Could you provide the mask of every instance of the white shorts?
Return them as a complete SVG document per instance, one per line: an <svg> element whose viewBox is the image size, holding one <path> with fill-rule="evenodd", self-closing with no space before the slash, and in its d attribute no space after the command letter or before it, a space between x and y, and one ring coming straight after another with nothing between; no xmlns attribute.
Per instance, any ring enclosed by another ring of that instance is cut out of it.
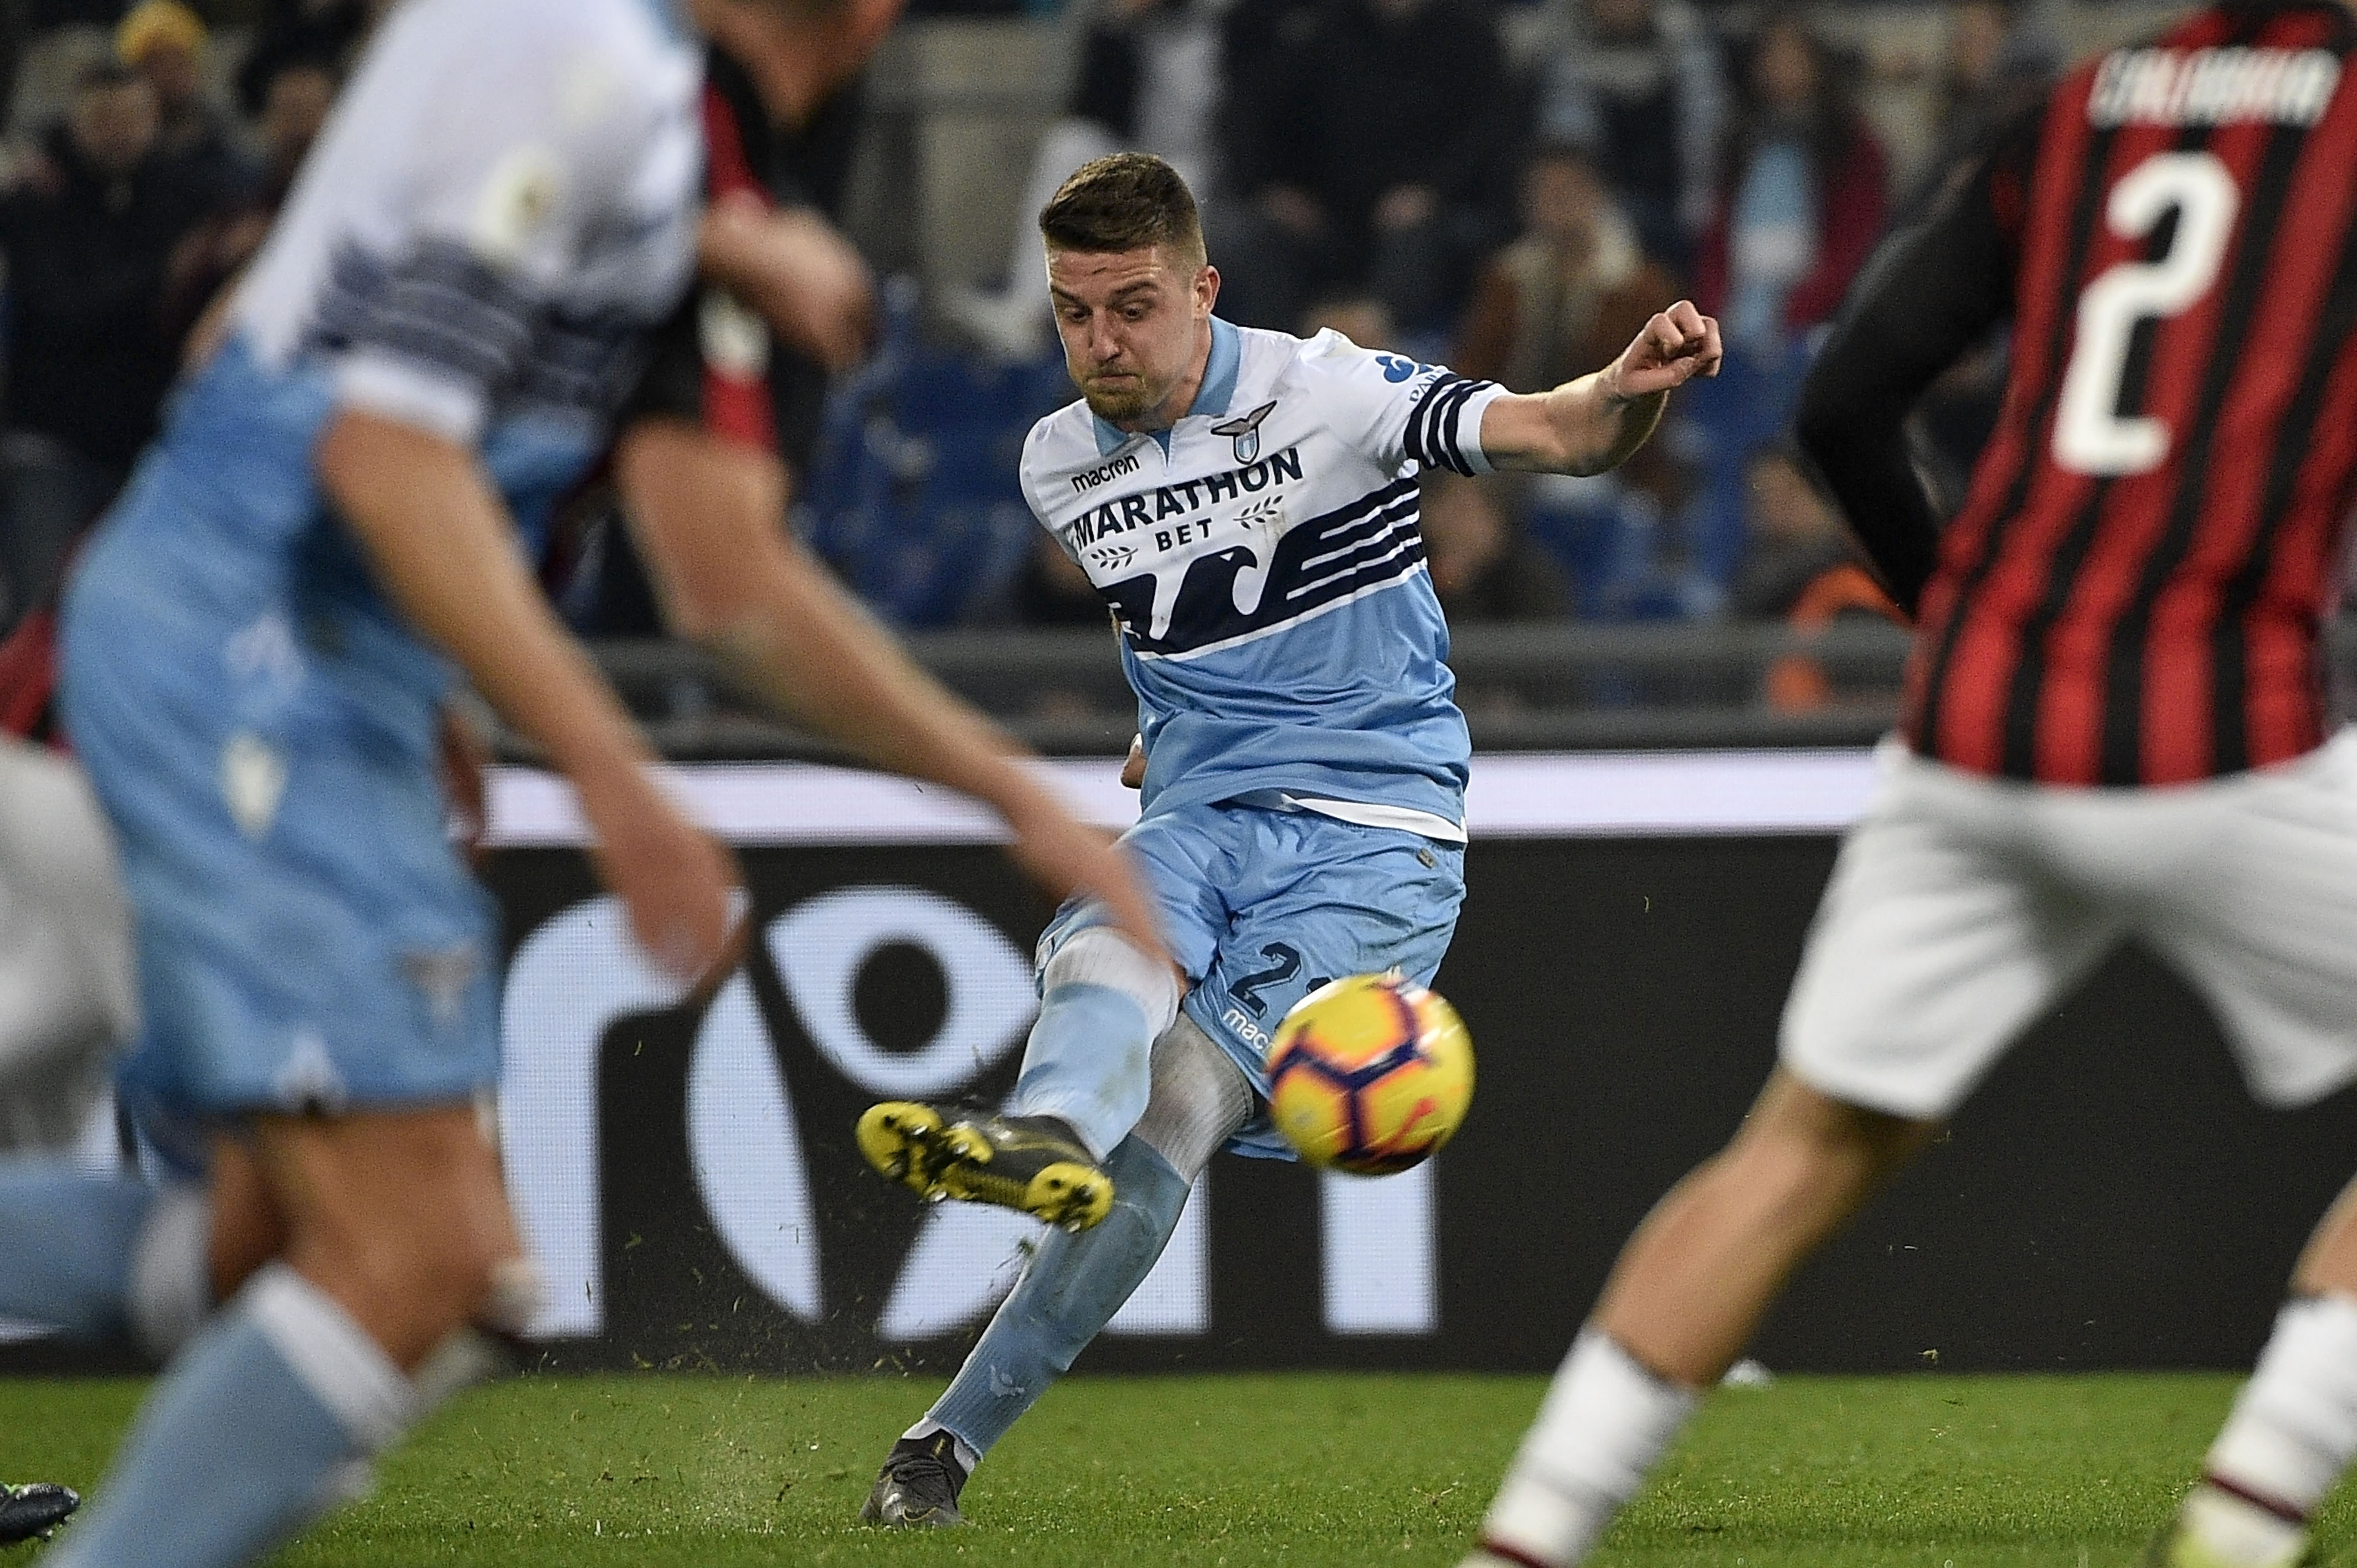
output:
<svg viewBox="0 0 2357 1568"><path fill-rule="evenodd" d="M2286 766L2170 789L2065 789L1991 779L1921 759L1893 740L1877 756L1881 777L1866 815L1847 838L1817 914L1781 1025L1781 1058L1803 1082L1846 1102L1915 1119L1942 1120L1955 1111L2019 1036L2126 938L2136 938L2190 983L2215 1013L2253 1095L2271 1106L2304 1105L2357 1078L2357 732L2344 731L2318 751Z"/></svg>
<svg viewBox="0 0 2357 1568"><path fill-rule="evenodd" d="M137 1012L128 915L110 833L81 769L67 758L22 742L0 739L0 1153L59 1150L71 1146L103 1101L113 1058L135 1029Z"/></svg>

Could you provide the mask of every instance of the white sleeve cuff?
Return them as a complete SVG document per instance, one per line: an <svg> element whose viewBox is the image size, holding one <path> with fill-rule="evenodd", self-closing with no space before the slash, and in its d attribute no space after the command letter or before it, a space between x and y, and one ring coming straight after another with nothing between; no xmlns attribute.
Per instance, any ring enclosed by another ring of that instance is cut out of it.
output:
<svg viewBox="0 0 2357 1568"><path fill-rule="evenodd" d="M1481 445L1480 433L1488 407L1499 399L1511 394L1506 388L1493 384L1485 387L1469 399L1459 414L1457 435L1457 449L1473 475L1485 475L1495 471Z"/></svg>
<svg viewBox="0 0 2357 1568"><path fill-rule="evenodd" d="M361 349L345 358L336 373L336 401L340 406L360 409L472 448L478 443L487 421L486 399L480 389L422 363L377 350Z"/></svg>

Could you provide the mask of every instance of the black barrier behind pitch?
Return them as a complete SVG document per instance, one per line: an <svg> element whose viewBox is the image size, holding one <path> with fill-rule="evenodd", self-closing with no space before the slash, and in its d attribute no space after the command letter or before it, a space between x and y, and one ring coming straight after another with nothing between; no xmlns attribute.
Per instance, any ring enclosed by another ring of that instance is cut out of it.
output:
<svg viewBox="0 0 2357 1568"><path fill-rule="evenodd" d="M1435 1170L1428 1253L1338 1254L1335 1197L1299 1168L1227 1157L1214 1163L1194 1256L1133 1332L1102 1339L1082 1363L1100 1369L1366 1366L1542 1370L1556 1360L1623 1237L1669 1183L1728 1133L1770 1063L1775 1019L1834 847L1820 837L1476 843L1465 921L1439 983L1471 1023L1481 1074L1473 1117ZM622 1011L596 1022L593 1128L526 1130L534 1137L593 1139L599 1207L586 1237L571 1324L548 1349L551 1365L779 1370L952 1366L989 1304L982 1283L1020 1243L1003 1229L943 1251L942 1219L865 1171L851 1144L851 1121L884 1083L941 1082L986 1095L1005 1089L1020 1047L1022 960L1049 911L992 851L963 848L753 850L746 858L765 943L742 993L701 1015ZM2300 1238L2357 1159L2357 1095L2291 1116L2257 1112L2242 1094L2206 1013L2164 972L2130 953L2112 963L2030 1036L1929 1156L1798 1281L1757 1348L1781 1369L1979 1369L2237 1365L2257 1346ZM573 851L500 854L490 870L519 945L579 914L596 890ZM1429 1309L1354 1316L1351 1291L1383 1291L1429 1263ZM557 964L542 983L595 989L604 978ZM552 1181L562 1162L527 1154L519 1182Z"/></svg>

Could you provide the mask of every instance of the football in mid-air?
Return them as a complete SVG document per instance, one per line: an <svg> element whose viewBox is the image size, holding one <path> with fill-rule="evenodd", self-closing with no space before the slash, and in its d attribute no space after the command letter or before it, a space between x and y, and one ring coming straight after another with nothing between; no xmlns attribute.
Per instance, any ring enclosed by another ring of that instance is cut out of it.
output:
<svg viewBox="0 0 2357 1568"><path fill-rule="evenodd" d="M1273 1121L1302 1158L1312 1165L1372 1176L1394 1174L1417 1165L1447 1143L1465 1118L1473 1088L1473 1059L1469 1033L1453 1007L1436 993L1393 973L1337 979L1307 995L1286 1015L1275 1034L1267 1064Z"/></svg>

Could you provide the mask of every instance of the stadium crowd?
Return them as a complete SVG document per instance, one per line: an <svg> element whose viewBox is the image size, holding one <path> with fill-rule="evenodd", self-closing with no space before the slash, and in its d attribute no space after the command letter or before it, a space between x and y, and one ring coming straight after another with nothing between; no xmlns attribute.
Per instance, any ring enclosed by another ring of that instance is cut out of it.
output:
<svg viewBox="0 0 2357 1568"><path fill-rule="evenodd" d="M1424 507L1434 578L1458 619L1818 619L1884 609L1782 445L1809 353L1880 235L1936 194L1940 176L2047 78L2060 50L2038 16L2004 0L1958 0L1939 60L1836 47L1803 11L1717 12L1677 0L1071 0L1072 81L1064 113L1040 142L1026 211L1088 156L1133 146L1168 156L1203 193L1211 252L1224 277L1221 313L1240 324L1297 329L1330 324L1358 340L1534 391L1603 362L1651 312L1686 294L1727 326L1727 373L1698 387L1671 430L1626 471L1596 478L1433 478ZM13 622L52 592L77 536L123 484L209 303L253 252L382 1L23 0L9 8L10 137L0 183L0 249L6 262L5 423L0 423L0 621ZM767 363L779 446L798 478L797 524L888 619L902 625L1090 623L1103 616L1094 593L1026 515L1013 484L1012 447L1032 417L1069 397L1022 224L998 288L942 287L927 301L877 284L834 230L867 113L857 81L787 124L750 131L764 184L809 218L836 281L812 307L844 351L778 345ZM558 539L551 585L585 632L649 630L653 609L609 510L585 503ZM1960 475L1993 418L2002 348L1945 381L1920 426L1927 466ZM1906 185L1859 102L1877 74L1932 78L1930 123ZM1059 7L1006 0L916 0L911 14L1040 14Z"/></svg>

